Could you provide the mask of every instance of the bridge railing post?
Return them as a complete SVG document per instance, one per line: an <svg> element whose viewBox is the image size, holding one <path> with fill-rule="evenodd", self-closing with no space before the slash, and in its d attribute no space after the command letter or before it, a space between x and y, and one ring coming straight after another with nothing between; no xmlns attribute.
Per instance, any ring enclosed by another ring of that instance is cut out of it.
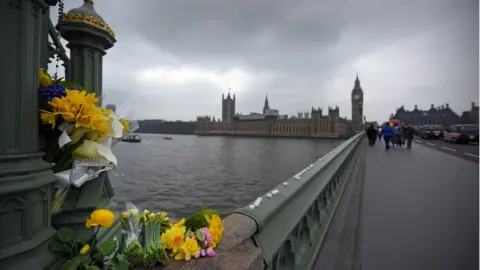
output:
<svg viewBox="0 0 480 270"><path fill-rule="evenodd" d="M0 6L0 20L2 25L0 32L3 40L0 44L2 64L5 68L0 73L0 264L2 269L43 269L54 261L56 257L48 251L48 240L53 236L55 232L50 223L51 195L52 185L56 180L51 169L51 165L42 160L43 153L39 152L38 131L38 99L39 71L41 64L42 47L40 43L44 41L40 34L44 28L45 17L44 13L49 7L39 0L27 0L23 1L1 1Z"/></svg>
<svg viewBox="0 0 480 270"><path fill-rule="evenodd" d="M62 37L68 42L67 46L70 50L70 54L69 69L67 75L67 80L81 84L88 92L95 93L102 103L102 83L103 57L108 49L112 47L116 41L112 30L104 20L95 12L93 1L84 0L84 4L78 8L74 8L60 18L57 28L60 32ZM102 172L97 179L86 182L82 187L78 188L72 187L68 195L60 212L54 214L53 223L54 227L62 227L67 226L77 231L80 235L84 233L91 233L90 230L86 230L84 224L90 213L97 208L107 208L115 211L116 205L112 200L114 192L107 172ZM121 236L120 229L120 222L117 221L114 226L107 230L101 230L98 235L100 242L104 239Z"/></svg>

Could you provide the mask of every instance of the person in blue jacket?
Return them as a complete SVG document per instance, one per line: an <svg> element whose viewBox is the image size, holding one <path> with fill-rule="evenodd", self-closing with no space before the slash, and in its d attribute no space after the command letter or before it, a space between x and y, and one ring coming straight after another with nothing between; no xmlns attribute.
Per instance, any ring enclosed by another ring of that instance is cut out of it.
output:
<svg viewBox="0 0 480 270"><path fill-rule="evenodd" d="M385 142L386 150L388 151L390 148L390 142L392 138L392 137L396 135L395 129L392 127L390 125L387 121L382 129L381 134L383 137Z"/></svg>

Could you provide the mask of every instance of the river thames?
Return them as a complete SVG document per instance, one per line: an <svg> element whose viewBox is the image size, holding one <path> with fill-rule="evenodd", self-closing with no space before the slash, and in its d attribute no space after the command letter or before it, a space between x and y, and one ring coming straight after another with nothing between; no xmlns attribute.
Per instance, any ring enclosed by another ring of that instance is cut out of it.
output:
<svg viewBox="0 0 480 270"><path fill-rule="evenodd" d="M174 140L163 140L160 134L141 134L142 143L133 143L119 142L113 150L118 160L117 170L110 174L115 191L115 200L121 209L125 207L125 201L131 201L140 209L146 208L156 211L167 211L173 218L187 216L202 208L211 208L219 210L222 216L227 215L235 209L251 202L277 185L283 182L343 142L342 140L278 138L220 137L200 137L192 135L170 135Z"/></svg>

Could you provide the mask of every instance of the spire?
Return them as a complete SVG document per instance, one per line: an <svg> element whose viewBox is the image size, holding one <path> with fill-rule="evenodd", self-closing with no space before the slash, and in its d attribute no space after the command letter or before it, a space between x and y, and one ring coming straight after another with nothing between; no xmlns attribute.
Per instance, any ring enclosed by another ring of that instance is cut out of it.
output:
<svg viewBox="0 0 480 270"><path fill-rule="evenodd" d="M266 112L266 110L270 109L269 106L268 97L266 94L266 96L263 109L263 114L267 113Z"/></svg>
<svg viewBox="0 0 480 270"><path fill-rule="evenodd" d="M358 76L358 72L357 72L355 81L355 85L354 88L357 89L361 89L360 81Z"/></svg>

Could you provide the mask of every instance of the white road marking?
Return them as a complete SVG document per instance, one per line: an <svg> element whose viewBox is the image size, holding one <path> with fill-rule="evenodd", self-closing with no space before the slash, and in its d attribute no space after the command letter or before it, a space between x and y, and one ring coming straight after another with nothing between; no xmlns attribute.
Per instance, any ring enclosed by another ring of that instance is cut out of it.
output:
<svg viewBox="0 0 480 270"><path fill-rule="evenodd" d="M432 146L437 146L434 144L426 142L426 144Z"/></svg>
<svg viewBox="0 0 480 270"><path fill-rule="evenodd" d="M473 154L467 153L464 154L472 157L479 158L479 156Z"/></svg>
<svg viewBox="0 0 480 270"><path fill-rule="evenodd" d="M443 149L456 152L456 150L451 148L445 147L440 147Z"/></svg>
<svg viewBox="0 0 480 270"><path fill-rule="evenodd" d="M415 141L418 143L422 143L422 141L418 140Z"/></svg>

